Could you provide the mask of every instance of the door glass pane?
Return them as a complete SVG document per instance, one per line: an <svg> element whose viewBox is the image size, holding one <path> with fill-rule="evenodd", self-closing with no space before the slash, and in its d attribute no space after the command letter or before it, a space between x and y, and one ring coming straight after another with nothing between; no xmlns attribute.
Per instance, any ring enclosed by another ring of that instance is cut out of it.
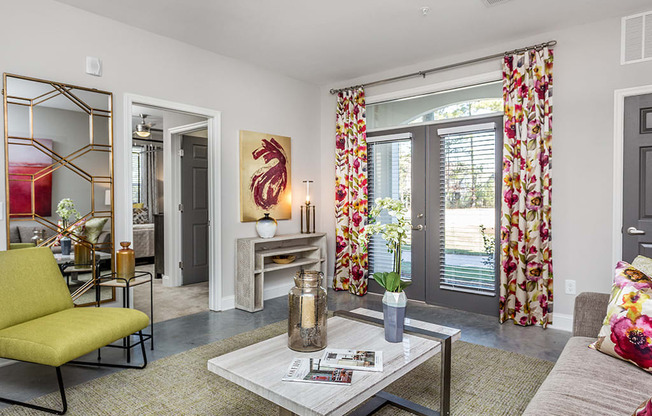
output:
<svg viewBox="0 0 652 416"><path fill-rule="evenodd" d="M368 185L369 199L371 207L376 199L388 197L403 200L410 206L411 196L411 172L412 144L410 140L402 140L398 141L386 141L368 144ZM374 235L370 237L369 252L370 275L376 272L388 272L393 270L393 256L388 251L384 239L379 235ZM401 270L404 279L410 279L412 274L411 259L411 236L403 247ZM384 211L378 220L386 224L392 218Z"/></svg>
<svg viewBox="0 0 652 416"><path fill-rule="evenodd" d="M457 134L444 136L441 140L441 177L443 182L441 200L443 220L440 224L443 241L443 252L440 258L440 288L450 290L478 292L494 295L495 289L494 252L495 236L495 133L491 131Z"/></svg>

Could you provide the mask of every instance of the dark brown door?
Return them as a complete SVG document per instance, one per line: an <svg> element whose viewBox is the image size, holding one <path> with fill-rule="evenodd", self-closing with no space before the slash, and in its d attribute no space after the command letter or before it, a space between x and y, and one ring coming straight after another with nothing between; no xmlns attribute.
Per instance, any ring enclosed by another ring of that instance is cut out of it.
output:
<svg viewBox="0 0 652 416"><path fill-rule="evenodd" d="M208 178L207 139L183 135L182 140L183 155L181 159L181 177L182 215L182 284L186 285L201 282L208 280L208 263L209 259L208 242Z"/></svg>
<svg viewBox="0 0 652 416"><path fill-rule="evenodd" d="M625 98L625 108L623 188L623 260L630 262L639 254L652 258L652 94Z"/></svg>

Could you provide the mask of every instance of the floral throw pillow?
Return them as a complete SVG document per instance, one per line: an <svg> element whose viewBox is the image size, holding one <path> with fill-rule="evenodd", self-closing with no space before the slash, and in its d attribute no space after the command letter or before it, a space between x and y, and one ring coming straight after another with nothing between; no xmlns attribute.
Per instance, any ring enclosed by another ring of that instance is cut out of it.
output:
<svg viewBox="0 0 652 416"><path fill-rule="evenodd" d="M596 341L590 347L602 352L635 364L648 372L652 372L652 279L645 274L628 263L620 261L615 270L615 278L605 320Z"/></svg>
<svg viewBox="0 0 652 416"><path fill-rule="evenodd" d="M632 415L633 416L652 416L652 397L641 404L635 411Z"/></svg>

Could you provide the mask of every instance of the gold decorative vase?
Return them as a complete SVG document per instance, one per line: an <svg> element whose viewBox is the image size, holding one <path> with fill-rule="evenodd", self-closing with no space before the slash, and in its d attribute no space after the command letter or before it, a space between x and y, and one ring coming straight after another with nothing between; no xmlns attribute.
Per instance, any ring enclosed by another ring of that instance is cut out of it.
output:
<svg viewBox="0 0 652 416"><path fill-rule="evenodd" d="M293 350L301 352L311 352L324 349L327 344L327 291L321 286L323 273L316 271L301 271L294 276L295 286L289 291L288 347Z"/></svg>
<svg viewBox="0 0 652 416"><path fill-rule="evenodd" d="M90 247L81 243L74 244L74 258L75 266L83 266L81 265L87 266L91 264L91 251Z"/></svg>
<svg viewBox="0 0 652 416"><path fill-rule="evenodd" d="M129 247L131 243L129 242L120 242L121 248L117 253L117 278L129 279L133 277L135 273L135 255L134 250Z"/></svg>

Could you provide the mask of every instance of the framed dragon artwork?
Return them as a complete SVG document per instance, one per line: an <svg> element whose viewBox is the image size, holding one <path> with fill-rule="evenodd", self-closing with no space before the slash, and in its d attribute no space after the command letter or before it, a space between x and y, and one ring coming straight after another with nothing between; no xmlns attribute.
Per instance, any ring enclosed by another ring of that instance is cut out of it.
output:
<svg viewBox="0 0 652 416"><path fill-rule="evenodd" d="M283 136L240 130L240 222L251 222L256 221L268 213L277 220L291 219L291 138Z"/></svg>

